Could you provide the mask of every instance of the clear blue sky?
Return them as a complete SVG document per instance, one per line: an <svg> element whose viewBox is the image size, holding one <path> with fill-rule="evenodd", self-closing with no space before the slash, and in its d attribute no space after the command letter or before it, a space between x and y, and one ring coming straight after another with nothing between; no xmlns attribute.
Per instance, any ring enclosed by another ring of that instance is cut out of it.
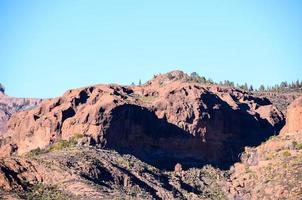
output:
<svg viewBox="0 0 302 200"><path fill-rule="evenodd" d="M14 96L27 97L52 97L61 95L67 89L99 83L115 83L128 84L132 82L145 81L151 78L153 74L179 69L189 73L195 71L204 76L209 77L216 81L228 79L240 83L248 82L258 86L262 84L272 85L283 80L291 81L302 78L302 0L278 0L216 1L188 0L184 1L172 0L107 0L81 0L40 0L34 1L0 0L0 82L6 86L7 94Z"/></svg>

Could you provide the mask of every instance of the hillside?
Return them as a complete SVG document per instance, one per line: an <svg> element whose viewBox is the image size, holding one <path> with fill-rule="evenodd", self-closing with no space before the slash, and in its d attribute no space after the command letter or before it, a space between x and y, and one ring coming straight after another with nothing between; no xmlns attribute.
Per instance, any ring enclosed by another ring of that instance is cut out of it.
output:
<svg viewBox="0 0 302 200"><path fill-rule="evenodd" d="M300 182L300 149L301 137L299 136L301 115L299 110L300 100L296 100L289 108L287 122L281 111L267 98L254 95L250 92L225 86L220 86L207 81L199 81L180 71L173 71L166 74L158 75L143 85L135 86L107 85L103 84L66 91L61 97L45 100L35 108L16 113L8 120L8 129L0 141L0 153L2 157L0 164L0 185L2 197L22 199L107 199L111 198L166 199L236 199L279 198L296 199L301 197L300 187L291 184ZM267 181L277 170L281 174ZM289 182L281 183L282 178L287 178ZM278 135L281 129L283 134ZM265 190L271 188L270 192Z"/></svg>

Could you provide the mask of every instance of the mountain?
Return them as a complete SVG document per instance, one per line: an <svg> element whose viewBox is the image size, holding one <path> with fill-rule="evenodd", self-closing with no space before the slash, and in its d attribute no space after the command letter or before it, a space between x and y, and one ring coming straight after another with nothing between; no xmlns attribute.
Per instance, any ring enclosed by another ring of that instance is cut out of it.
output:
<svg viewBox="0 0 302 200"><path fill-rule="evenodd" d="M0 185L3 197L10 197L28 199L88 199L128 198L149 199L246 199L255 197L254 190L246 185L245 170L243 174L239 171L250 162L255 166L263 160L258 160L256 165L249 152L255 152L274 138L282 137L279 133L281 129L287 133L292 131L286 128L292 119L285 121L284 115L265 97L258 97L252 93L230 87L216 85L209 82L200 82L181 71L173 71L168 73L157 75L145 84L136 86L107 85L101 84L83 88L68 90L61 97L44 100L37 107L16 113L9 119L7 129L0 141L0 151L2 158L0 162ZM265 183L252 178L249 183L258 181L264 189ZM286 115L291 116L291 110ZM290 195L285 193L279 196ZM271 151L277 151L273 147ZM293 194L298 195L297 190Z"/></svg>
<svg viewBox="0 0 302 200"><path fill-rule="evenodd" d="M194 166L195 162L201 164L209 163L221 167L227 167L238 159L237 155L243 151L243 147L260 144L266 138L277 133L282 127L284 123L284 116L265 98L257 98L246 92L230 88L222 88L215 85L205 85L187 81L189 76L180 71L174 71L157 77L142 86L99 85L67 91L62 97L46 100L39 106L33 109L24 111L12 116L8 123L8 130L0 148L2 153L15 154L20 155L37 148L45 148L59 140L67 140L75 134L83 135L89 144L103 148L114 149L122 153L130 153L149 163L155 164L163 168L173 168L176 163L180 162L185 166Z"/></svg>

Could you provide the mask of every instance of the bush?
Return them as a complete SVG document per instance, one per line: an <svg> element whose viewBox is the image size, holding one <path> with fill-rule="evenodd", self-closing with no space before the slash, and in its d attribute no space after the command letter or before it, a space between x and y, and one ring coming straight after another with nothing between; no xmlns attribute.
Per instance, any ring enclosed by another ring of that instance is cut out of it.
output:
<svg viewBox="0 0 302 200"><path fill-rule="evenodd" d="M291 153L288 151L284 151L283 154L283 156L287 157L291 156Z"/></svg>
<svg viewBox="0 0 302 200"><path fill-rule="evenodd" d="M26 154L26 156L31 158L42 154L47 153L47 150L43 149L42 150L39 146L38 148L32 150Z"/></svg>
<svg viewBox="0 0 302 200"><path fill-rule="evenodd" d="M40 147L37 148L32 150L26 154L26 156L31 158L45 153L51 152L58 151L74 147L77 145L78 139L82 138L84 136L81 134L77 134L79 133L75 134L68 140L59 140L45 149L41 149Z"/></svg>
<svg viewBox="0 0 302 200"><path fill-rule="evenodd" d="M78 139L82 138L84 136L81 134L75 134L68 140L60 140L50 146L49 151L49 152L58 151L65 149L71 148L76 146L78 141Z"/></svg>
<svg viewBox="0 0 302 200"><path fill-rule="evenodd" d="M302 148L302 143L297 143L296 141L292 141L294 142L292 143L295 149L297 150L301 150Z"/></svg>
<svg viewBox="0 0 302 200"><path fill-rule="evenodd" d="M22 199L39 200L41 199L46 200L69 200L73 199L72 197L60 190L55 186L45 185L41 184L37 184L30 187L28 191L24 192L17 192L17 196Z"/></svg>

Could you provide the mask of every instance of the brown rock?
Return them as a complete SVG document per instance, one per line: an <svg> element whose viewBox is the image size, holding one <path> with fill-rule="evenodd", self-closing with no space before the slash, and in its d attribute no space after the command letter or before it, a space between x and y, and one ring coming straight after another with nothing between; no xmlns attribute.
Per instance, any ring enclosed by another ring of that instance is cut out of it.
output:
<svg viewBox="0 0 302 200"><path fill-rule="evenodd" d="M5 158L7 159L0 160L0 188L2 188L5 190L22 189L26 189L29 184L34 184L42 181L42 178L35 167L31 162L24 159L9 158Z"/></svg>
<svg viewBox="0 0 302 200"><path fill-rule="evenodd" d="M286 123L285 127L282 129L282 133L284 133L297 132L302 131L302 96L301 96L295 100L295 101L291 103L287 110Z"/></svg>
<svg viewBox="0 0 302 200"><path fill-rule="evenodd" d="M179 163L178 163L175 165L174 172L179 173L182 171L182 165Z"/></svg>

